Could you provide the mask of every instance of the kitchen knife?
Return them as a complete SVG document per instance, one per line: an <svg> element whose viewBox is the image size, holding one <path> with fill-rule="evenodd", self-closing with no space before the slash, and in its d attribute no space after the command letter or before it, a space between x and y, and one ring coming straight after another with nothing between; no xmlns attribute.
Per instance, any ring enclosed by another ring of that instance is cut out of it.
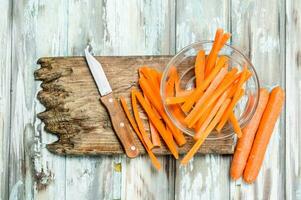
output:
<svg viewBox="0 0 301 200"><path fill-rule="evenodd" d="M134 140L129 124L123 111L120 105L113 95L112 90L100 63L91 55L90 50L90 46L89 44L85 50L85 57L92 75L97 86L99 92L101 96L100 99L103 104L106 108L110 116L113 128L123 147L127 156L133 158L139 155L139 152Z"/></svg>

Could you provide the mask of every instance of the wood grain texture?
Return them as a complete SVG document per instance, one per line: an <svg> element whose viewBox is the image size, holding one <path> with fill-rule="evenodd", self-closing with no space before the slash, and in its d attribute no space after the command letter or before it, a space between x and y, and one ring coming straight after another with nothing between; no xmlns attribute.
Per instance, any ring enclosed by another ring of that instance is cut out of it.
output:
<svg viewBox="0 0 301 200"><path fill-rule="evenodd" d="M229 166L229 157L213 155L208 155L195 156L191 162L185 167L181 166L178 161L176 166L175 199L229 199L229 188L230 188L228 172ZM176 40L177 51L178 51L185 46L197 41L204 40L213 39L217 27L222 27L227 31L229 31L230 23L229 24L230 1L219 0L207 1L200 1L196 0L190 1L179 0L177 3L177 9L176 13L177 17L176 28L177 35Z"/></svg>
<svg viewBox="0 0 301 200"><path fill-rule="evenodd" d="M244 53L250 58L256 69L260 80L261 86L270 88L276 85L284 86L285 74L284 56L285 48L284 38L285 34L284 23L284 1L280 0L264 1L257 0L247 1L239 1L234 0L232 3L232 41L239 49L243 49ZM247 185L241 179L235 182L231 182L231 198L250 199L285 199L285 166L283 161L285 160L284 150L285 146L285 127L284 118L285 114L282 114L281 118L276 125L275 129L266 153L264 162L259 175L256 181L253 185Z"/></svg>
<svg viewBox="0 0 301 200"><path fill-rule="evenodd" d="M301 132L300 128L301 110L300 102L301 104L301 48L300 44L301 42L300 38L301 32L301 2L297 0L288 0L286 3L286 17L287 15L286 28L286 81L286 119L284 123L286 128L286 132L285 139L286 137L285 154L285 171L286 199L301 199Z"/></svg>
<svg viewBox="0 0 301 200"><path fill-rule="evenodd" d="M111 122L106 110L99 100L99 94L95 84L85 61L83 57L63 57L59 58L41 58L38 62L42 67L35 72L35 78L42 81L41 87L44 89L38 93L38 98L46 108L47 110L37 115L45 124L45 129L59 136L59 141L46 146L52 152L60 154L83 155L116 154L124 153L116 135L112 129ZM170 60L171 56L142 56L114 57L96 57L102 65L116 97L123 96L128 99L132 85L137 87L137 71L139 67L144 65L160 69ZM233 153L233 138L220 141L206 141L199 151L201 153L212 153L229 154ZM187 136L188 144L178 149L180 154L187 152L191 147L193 143L192 138ZM157 148L153 150L155 154L160 155L170 154L165 145L161 148ZM146 153L139 139L135 136L135 142L138 146L139 152ZM131 70L128 69L130 65Z"/></svg>
<svg viewBox="0 0 301 200"><path fill-rule="evenodd" d="M10 99L11 77L11 32L12 20L10 16L12 8L12 4L5 0L0 0L0 10L2 10L2 16L0 19L0 44L2 48L0 48L0 192L0 200L8 199L9 189L8 185L9 175L9 150L10 128Z"/></svg>

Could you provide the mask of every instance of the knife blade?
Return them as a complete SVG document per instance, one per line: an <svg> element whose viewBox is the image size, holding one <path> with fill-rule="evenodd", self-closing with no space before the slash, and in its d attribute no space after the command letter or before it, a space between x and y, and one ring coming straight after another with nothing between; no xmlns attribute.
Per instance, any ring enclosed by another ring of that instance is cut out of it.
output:
<svg viewBox="0 0 301 200"><path fill-rule="evenodd" d="M89 44L85 50L85 57L89 68L96 85L101 96L100 99L103 104L106 108L109 114L112 124L112 126L116 134L124 149L126 154L129 158L133 158L139 155L139 151L135 142L133 135L131 131L129 122L128 122L124 113L119 103L114 97L111 87L103 69L101 63L96 60L94 56L91 55L90 50L91 46Z"/></svg>

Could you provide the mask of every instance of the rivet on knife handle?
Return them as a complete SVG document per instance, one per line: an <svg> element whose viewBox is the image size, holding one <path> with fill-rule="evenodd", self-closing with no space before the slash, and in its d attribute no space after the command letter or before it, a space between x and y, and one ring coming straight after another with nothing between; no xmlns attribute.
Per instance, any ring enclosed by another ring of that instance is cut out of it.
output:
<svg viewBox="0 0 301 200"><path fill-rule="evenodd" d="M133 158L139 155L139 151L134 141L134 137L132 132L129 126L129 124L123 111L121 107L113 96L112 92L109 94L100 98L102 102L105 106L110 116L113 128L114 128L115 132L124 148L125 152L128 157Z"/></svg>

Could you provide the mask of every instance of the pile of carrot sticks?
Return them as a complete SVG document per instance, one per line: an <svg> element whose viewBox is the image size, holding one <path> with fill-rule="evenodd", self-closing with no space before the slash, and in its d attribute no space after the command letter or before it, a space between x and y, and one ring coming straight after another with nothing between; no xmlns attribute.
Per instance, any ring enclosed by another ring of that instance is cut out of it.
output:
<svg viewBox="0 0 301 200"><path fill-rule="evenodd" d="M178 146L183 146L186 142L184 135L173 123L165 111L163 103L166 103L174 116L183 124L195 130L195 143L181 161L181 164L187 164L196 153L210 133L214 130L220 133L228 121L232 126L234 131L239 139L237 145L233 159L230 172L233 179L237 179L242 176L246 182L251 183L256 179L263 161L265 152L276 122L280 114L282 106L284 102L284 91L279 87L275 87L270 93L265 89L261 89L258 106L253 117L248 125L242 129L234 113L235 107L244 94L244 85L252 75L245 64L240 72L237 66L230 66L229 57L218 54L230 37L230 33L224 33L223 29L217 29L214 41L210 53L206 56L205 51L201 50L197 53L195 61L195 88L189 91L183 91L179 89L179 76L176 67L170 67L165 89L166 99L162 102L160 94L160 86L162 73L154 69L144 66L139 69L139 85L142 92L134 88L131 92L132 116L124 97L120 98L122 106L131 125L147 152L154 167L159 170L161 167L160 163L152 151L153 148L160 147L162 139L169 150L174 157L178 160ZM148 135L138 111L138 103L143 108L149 120L150 132L150 138Z"/></svg>

